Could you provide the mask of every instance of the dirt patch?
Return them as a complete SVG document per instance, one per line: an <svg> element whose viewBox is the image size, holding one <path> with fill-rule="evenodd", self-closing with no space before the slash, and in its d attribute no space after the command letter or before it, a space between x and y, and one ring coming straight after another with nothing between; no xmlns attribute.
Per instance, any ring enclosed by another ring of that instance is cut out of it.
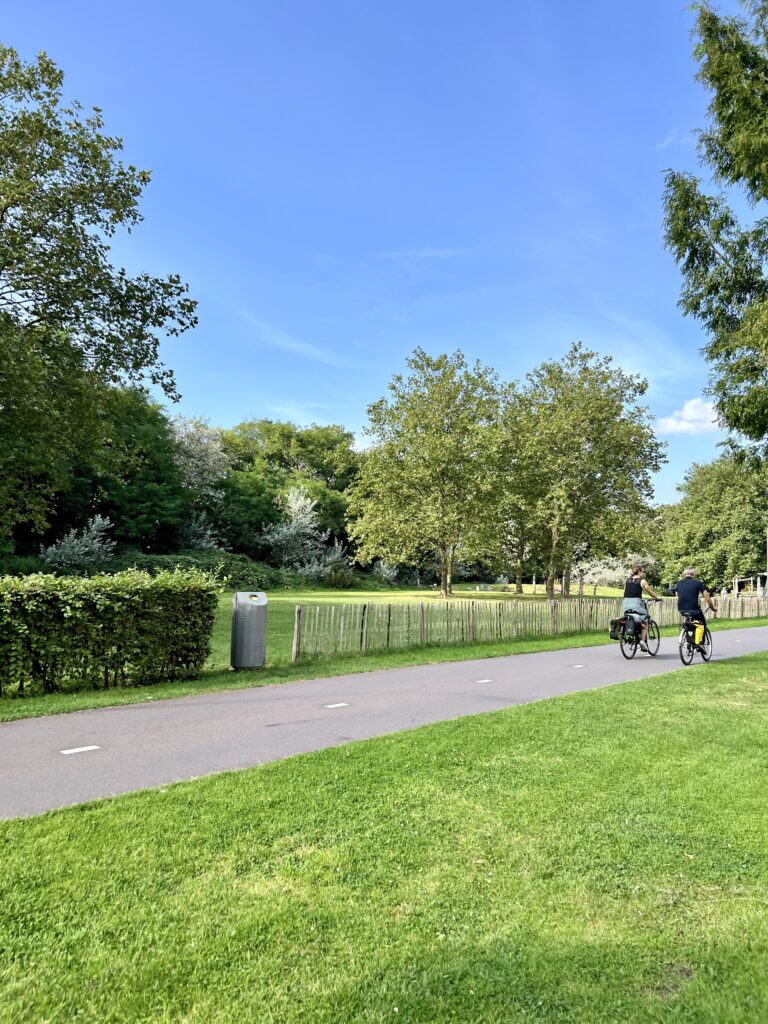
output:
<svg viewBox="0 0 768 1024"><path fill-rule="evenodd" d="M658 985L645 989L645 995L667 1000L677 994L684 985L691 981L694 975L693 969L688 965L680 963L670 963L665 965L664 975Z"/></svg>

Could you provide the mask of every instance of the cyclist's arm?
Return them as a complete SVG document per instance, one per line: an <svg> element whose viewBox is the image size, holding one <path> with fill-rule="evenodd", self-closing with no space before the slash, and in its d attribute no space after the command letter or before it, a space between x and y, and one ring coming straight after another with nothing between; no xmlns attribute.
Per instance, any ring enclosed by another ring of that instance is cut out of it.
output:
<svg viewBox="0 0 768 1024"><path fill-rule="evenodd" d="M716 614L717 609L707 589L706 588L702 591L702 595L712 612Z"/></svg>
<svg viewBox="0 0 768 1024"><path fill-rule="evenodd" d="M644 578L641 582L642 588L655 599L659 599L655 593Z"/></svg>

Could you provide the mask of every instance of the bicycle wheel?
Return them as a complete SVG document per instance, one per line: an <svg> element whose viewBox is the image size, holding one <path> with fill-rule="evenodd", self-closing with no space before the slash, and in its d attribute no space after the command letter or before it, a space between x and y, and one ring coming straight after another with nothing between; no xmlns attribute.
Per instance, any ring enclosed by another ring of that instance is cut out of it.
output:
<svg viewBox="0 0 768 1024"><path fill-rule="evenodd" d="M708 627L705 627L705 631L703 639L699 649L703 660L707 662L711 659L712 653L712 636Z"/></svg>
<svg viewBox="0 0 768 1024"><path fill-rule="evenodd" d="M654 656L658 653L660 645L660 633L658 625L652 618L648 623L646 642L649 655Z"/></svg>
<svg viewBox="0 0 768 1024"><path fill-rule="evenodd" d="M635 657L638 647L637 639L633 636L628 636L623 629L620 634L620 647L622 655L627 659L630 660Z"/></svg>
<svg viewBox="0 0 768 1024"><path fill-rule="evenodd" d="M694 648L689 642L687 632L684 628L680 631L679 644L679 653L681 661L685 665L690 665L694 656Z"/></svg>

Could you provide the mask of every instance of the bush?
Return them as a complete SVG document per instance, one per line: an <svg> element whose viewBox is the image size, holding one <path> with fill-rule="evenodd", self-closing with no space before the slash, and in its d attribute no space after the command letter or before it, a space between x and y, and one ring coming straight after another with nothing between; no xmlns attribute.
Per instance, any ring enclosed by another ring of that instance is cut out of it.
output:
<svg viewBox="0 0 768 1024"><path fill-rule="evenodd" d="M60 690L95 689L160 682L198 676L210 652L211 637L217 603L217 584L210 576L195 570L160 573L154 577L137 571L87 578L45 576L0 577L0 693L48 693Z"/></svg>
<svg viewBox="0 0 768 1024"><path fill-rule="evenodd" d="M318 583L336 589L349 589L355 585L356 578L351 566L350 560L344 547L340 542L336 541L332 548L327 549L317 559L297 570L300 577L307 581Z"/></svg>
<svg viewBox="0 0 768 1024"><path fill-rule="evenodd" d="M40 573L52 574L55 570L43 561L39 556L27 555L3 554L0 558L0 576L23 576Z"/></svg>
<svg viewBox="0 0 768 1024"><path fill-rule="evenodd" d="M109 573L135 568L153 575L175 569L196 569L215 576L227 589L240 590L271 590L283 587L294 587L303 585L302 578L292 571L276 569L262 563L255 562L246 556L211 550L191 550L174 554L162 555L146 554L139 552L125 552L106 565L99 567L100 572Z"/></svg>
<svg viewBox="0 0 768 1024"><path fill-rule="evenodd" d="M68 569L76 571L82 571L99 564L107 562L113 558L116 543L107 536L107 531L113 526L109 518L96 515L90 519L82 530L71 529L65 536L48 548L41 547L40 556L45 563L56 569Z"/></svg>
<svg viewBox="0 0 768 1024"><path fill-rule="evenodd" d="M391 586L397 585L400 574L399 567L384 560L377 560L373 566L372 573L374 577Z"/></svg>

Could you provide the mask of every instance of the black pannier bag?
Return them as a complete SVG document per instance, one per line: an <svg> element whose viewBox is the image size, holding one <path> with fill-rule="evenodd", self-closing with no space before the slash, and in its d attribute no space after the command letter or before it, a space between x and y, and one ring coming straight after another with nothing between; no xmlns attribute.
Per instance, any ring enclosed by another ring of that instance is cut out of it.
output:
<svg viewBox="0 0 768 1024"><path fill-rule="evenodd" d="M622 617L617 619L612 619L610 622L609 638L613 640L618 640L620 637L620 627L625 620Z"/></svg>
<svg viewBox="0 0 768 1024"><path fill-rule="evenodd" d="M626 617L625 633L632 638L638 630L639 623L636 617L630 613Z"/></svg>

